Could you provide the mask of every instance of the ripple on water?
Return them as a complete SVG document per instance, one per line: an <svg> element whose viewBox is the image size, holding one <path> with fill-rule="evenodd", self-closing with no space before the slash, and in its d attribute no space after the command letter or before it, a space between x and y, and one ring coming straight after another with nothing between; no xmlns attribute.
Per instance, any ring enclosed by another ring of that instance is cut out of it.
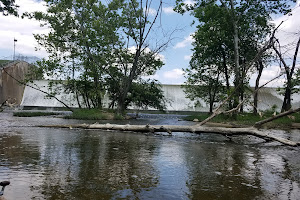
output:
<svg viewBox="0 0 300 200"><path fill-rule="evenodd" d="M299 184L300 168L299 149L295 148L290 149L273 143L267 145L263 144L256 145L257 141L251 137L238 137L230 141L225 137L214 134L194 134L176 133L171 136L162 134L157 135L110 131L65 129L50 129L31 127L12 127L8 125L8 121L13 121L12 117L5 120L1 118L0 123L6 123L7 132L0 127L0 180L10 180L12 184L5 190L6 199L152 199L271 199L275 197L279 199L286 199L300 196ZM129 122L135 124L147 122L157 124L163 123L174 124L179 123L176 118L164 118L159 119L146 119ZM17 118L12 124L35 124L43 122L44 118L35 118L33 123L28 119ZM72 122L60 119L47 118L47 123L59 123ZM181 120L180 124L187 123Z"/></svg>

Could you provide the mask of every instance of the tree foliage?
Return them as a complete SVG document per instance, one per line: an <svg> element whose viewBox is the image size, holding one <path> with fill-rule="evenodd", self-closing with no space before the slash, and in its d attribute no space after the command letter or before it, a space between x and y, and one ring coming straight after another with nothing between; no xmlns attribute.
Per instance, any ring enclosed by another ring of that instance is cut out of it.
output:
<svg viewBox="0 0 300 200"><path fill-rule="evenodd" d="M17 9L19 6L15 4L15 0L0 0L0 13L1 13L6 16L6 15L10 15L11 14L16 16L18 15L17 10Z"/></svg>
<svg viewBox="0 0 300 200"><path fill-rule="evenodd" d="M144 109L145 110L149 108L156 109L160 110L161 111L165 110L166 106L165 103L167 103L160 85L157 81L153 80L142 80L139 82L134 82L132 85L131 91L129 93L126 104L134 107L134 106L140 109Z"/></svg>
<svg viewBox="0 0 300 200"><path fill-rule="evenodd" d="M280 63L282 63L286 78L284 88L284 98L281 110L281 112L287 111L291 109L292 107L292 95L298 91L297 85L298 87L299 82L298 77L299 79L299 69L297 72L297 67L296 69L298 55L300 44L300 37L299 37L294 48L295 48L294 54L290 65L289 62L285 55L281 53L281 47L278 39L277 43L273 45L273 49L274 49L280 61Z"/></svg>
<svg viewBox="0 0 300 200"><path fill-rule="evenodd" d="M248 84L249 78L254 67L251 61L255 58L263 44L271 33L273 26L270 22L272 14L283 13L288 13L290 10L289 5L286 0L270 1L262 1L254 0L248 1L244 0L240 1L228 0L196 0L194 5L189 4L187 5L181 0L177 0L175 10L182 14L189 10L197 20L197 30L194 35L195 42L193 44L194 48L190 67L194 73L199 73L198 77L201 79L203 72L208 73L207 70L215 71L219 70L221 74L221 82L227 87L227 95L234 91L233 102L229 103L229 107L236 107L245 97L245 89ZM233 90L229 86L233 82ZM194 66L197 59L197 67Z"/></svg>
<svg viewBox="0 0 300 200"><path fill-rule="evenodd" d="M107 91L113 106L116 103L119 112L122 114L129 104L128 94L133 90L132 86L133 82L144 84L139 77L146 75L153 75L163 64L161 60L157 55L165 44L156 48L151 48L147 42L147 38L158 15L151 17L149 15L150 2L143 3L143 1L127 0L113 0L108 3L98 0L90 0L86 1L78 0L73 1L59 0L46 0L48 9L46 13L38 12L32 13L27 15L40 21L43 26L49 27L51 31L47 34L40 34L35 36L40 46L44 47L50 56L39 63L49 77L67 80L67 82L64 81L67 90L76 94L78 103L83 99L83 105L87 107L96 107L101 108L103 104L103 98ZM161 2L158 7L161 8Z"/></svg>

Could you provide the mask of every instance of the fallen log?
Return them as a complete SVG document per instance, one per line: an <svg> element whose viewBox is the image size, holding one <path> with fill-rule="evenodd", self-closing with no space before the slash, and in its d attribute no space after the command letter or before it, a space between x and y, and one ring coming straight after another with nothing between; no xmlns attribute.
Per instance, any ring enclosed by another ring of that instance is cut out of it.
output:
<svg viewBox="0 0 300 200"><path fill-rule="evenodd" d="M76 128L91 129L114 130L122 131L145 132L167 132L170 134L173 132L180 132L203 133L211 133L220 134L225 136L244 135L250 135L258 137L268 141L270 140L279 142L285 145L292 146L299 146L300 142L296 142L283 138L267 134L253 127L245 128L235 128L213 127L200 126L168 125L128 125L106 124L74 124L70 125L43 125L38 127L61 128Z"/></svg>

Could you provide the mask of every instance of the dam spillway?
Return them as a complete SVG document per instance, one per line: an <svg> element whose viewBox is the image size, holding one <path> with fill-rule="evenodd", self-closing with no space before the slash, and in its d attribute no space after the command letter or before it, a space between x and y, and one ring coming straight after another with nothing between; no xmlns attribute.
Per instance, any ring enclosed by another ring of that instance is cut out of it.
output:
<svg viewBox="0 0 300 200"><path fill-rule="evenodd" d="M209 105L205 103L204 99L198 99L200 105L195 106L195 102L187 98L181 85L174 85L162 84L162 88L165 97L168 101L166 107L166 111L186 111L209 112ZM26 86L24 92L21 104L21 107L63 107L65 106L54 98L46 97L48 96L44 93L28 86ZM278 94L277 88L270 88L266 87L259 90L258 99L258 109L263 111L269 109L275 104L279 112L282 105L283 99L283 95ZM78 107L78 106L74 93L67 93L58 85L56 90L58 91L55 96L66 104L71 107ZM50 92L48 85L49 81L45 80L38 80L31 83L31 87L32 86L46 92ZM293 100L293 107L296 108L300 107L300 94L295 94L292 96ZM108 107L109 101L108 97L104 95L103 104L104 107ZM252 105L246 105L244 110L248 111L252 110ZM133 107L129 107L129 109L138 109ZM154 110L150 108L149 110Z"/></svg>

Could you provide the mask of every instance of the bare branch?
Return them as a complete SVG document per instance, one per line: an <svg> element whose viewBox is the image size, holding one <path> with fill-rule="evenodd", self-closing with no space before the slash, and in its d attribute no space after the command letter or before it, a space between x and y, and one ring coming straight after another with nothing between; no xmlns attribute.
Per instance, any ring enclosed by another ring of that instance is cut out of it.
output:
<svg viewBox="0 0 300 200"><path fill-rule="evenodd" d="M300 43L300 37L299 37L296 47L294 56L293 61L292 67L291 68L291 72L290 72L292 76L296 65L296 64L298 52Z"/></svg>
<svg viewBox="0 0 300 200"><path fill-rule="evenodd" d="M194 126L201 126L203 125L218 115L223 114L228 114L237 111L243 104L247 99L245 99L241 102L234 108L228 111L219 111L222 106L232 97L234 93L237 89L237 88L241 86L241 83L236 89L235 87L235 91L234 91L214 110L213 114L198 124ZM259 87L255 90L252 92L254 93L258 91L265 86L271 82L277 79L284 74L282 73L267 82Z"/></svg>
<svg viewBox="0 0 300 200"><path fill-rule="evenodd" d="M260 121L255 123L255 127L258 127L264 124L279 118L292 114L298 112L300 112L300 108L295 109L294 110L292 109L290 110L279 114L266 119Z"/></svg>
<svg viewBox="0 0 300 200"><path fill-rule="evenodd" d="M224 112L219 111L222 106L229 100L241 85L241 82L230 95L214 110L213 114L195 126L201 126L203 125L218 115L223 113L227 113L227 114L235 111L239 108L240 108L243 103L244 103L246 99L245 99L234 108L232 110ZM272 36L270 38L263 47L250 62L249 61L247 68L246 66L246 71L255 63L257 62L265 51L273 46L274 42L275 34L279 27L282 25L283 21L273 30ZM263 87L272 81L278 78L284 74L281 74L267 82L255 90L254 92L256 92ZM221 1L222 4L225 4L223 3L225 2Z"/></svg>
<svg viewBox="0 0 300 200"><path fill-rule="evenodd" d="M142 45L144 43L148 36L152 28L156 21L161 9L162 9L162 0L160 0L160 2L159 6L157 10L157 12L148 30L142 42Z"/></svg>
<svg viewBox="0 0 300 200"><path fill-rule="evenodd" d="M29 87L39 91L51 97L56 99L57 101L61 103L68 109L73 112L73 109L71 108L66 104L55 96L38 88L34 87L30 85L25 82L21 81L17 79L6 71L4 67L3 70L3 71L14 80L18 82L18 83Z"/></svg>

